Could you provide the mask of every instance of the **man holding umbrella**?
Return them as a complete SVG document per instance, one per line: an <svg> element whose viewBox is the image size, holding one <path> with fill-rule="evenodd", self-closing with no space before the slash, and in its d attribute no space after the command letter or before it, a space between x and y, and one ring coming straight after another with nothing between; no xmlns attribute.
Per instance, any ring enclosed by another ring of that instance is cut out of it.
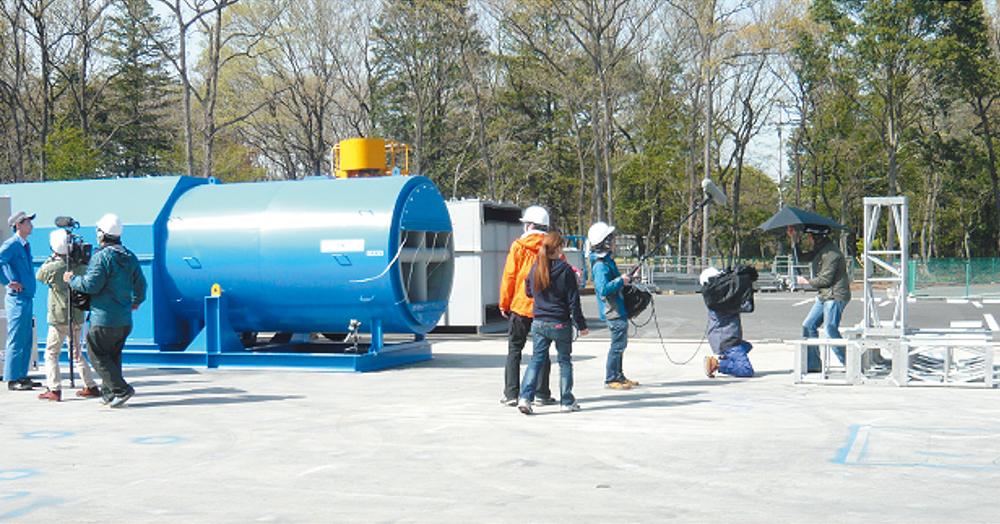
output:
<svg viewBox="0 0 1000 524"><path fill-rule="evenodd" d="M829 236L831 229L830 225L806 223L801 227L813 252L812 263L812 279L807 279L801 275L797 277L799 285L807 284L818 290L817 300L804 320L802 332L804 338L818 338L820 325L824 327L826 338L842 338L839 329L839 325L844 309L851 298L850 278L846 270L846 258ZM809 372L819 371L821 367L818 347L811 345L808 349L807 368ZM841 362L845 362L845 352L843 347L834 347L833 351ZM786 229L795 244L797 229L789 224Z"/></svg>
<svg viewBox="0 0 1000 524"><path fill-rule="evenodd" d="M839 326L843 311L851 298L850 283L851 279L846 270L846 258L829 236L833 228L845 228L842 224L819 214L786 206L757 228L767 231L786 231L791 238L794 253L799 231L804 232L812 253L811 266L813 278L809 279L797 275L796 281L800 286L810 285L818 291L816 302L804 320L802 332L804 338L818 338L819 328L824 326L826 338L841 338ZM821 371L821 364L818 347L808 347L807 368L809 372ZM843 364L845 359L844 348L834 348L834 352Z"/></svg>

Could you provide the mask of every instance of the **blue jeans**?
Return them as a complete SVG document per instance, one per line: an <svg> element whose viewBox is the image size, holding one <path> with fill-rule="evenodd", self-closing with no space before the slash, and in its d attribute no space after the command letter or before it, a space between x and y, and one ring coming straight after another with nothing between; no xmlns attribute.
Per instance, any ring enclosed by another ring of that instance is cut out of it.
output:
<svg viewBox="0 0 1000 524"><path fill-rule="evenodd" d="M623 353L627 345L628 331L628 320L624 318L620 318L607 321L607 326L611 335L611 343L608 354L606 364L606 372L605 383L622 381L626 378L623 372Z"/></svg>
<svg viewBox="0 0 1000 524"><path fill-rule="evenodd" d="M3 381L16 381L27 376L32 355L31 354L33 348L32 337L33 325L32 327L33 300L29 298L25 299L8 292L5 298L5 306L7 313L7 339L6 343L3 376Z"/></svg>
<svg viewBox="0 0 1000 524"><path fill-rule="evenodd" d="M509 317L508 340L508 352L505 367L505 378L504 399L515 399L519 396L522 353L531 329L533 318L522 316L512 311ZM542 397L551 398L550 383L550 371L551 363L546 359L540 369L540 377L536 392Z"/></svg>
<svg viewBox="0 0 1000 524"><path fill-rule="evenodd" d="M804 338L819 338L819 326L825 326L825 338L842 338L839 329L842 314L847 302L831 300L821 301L818 297L811 310L803 322L802 333ZM816 371L821 370L821 360L819 356L819 350L817 346L808 346L807 370ZM834 347L833 352L843 364L845 360L845 349L841 347Z"/></svg>
<svg viewBox="0 0 1000 524"><path fill-rule="evenodd" d="M718 362L720 372L729 375L737 377L753 377L754 371L747 354L753 347L748 341L744 341L740 344L732 347L725 351Z"/></svg>
<svg viewBox="0 0 1000 524"><path fill-rule="evenodd" d="M533 341L533 354L525 372L521 388L520 397L530 401L534 400L537 382L544 361L549 360L549 346L555 341L560 372L560 404L566 406L572 405L575 401L572 391L573 383L573 376L571 356L572 348L572 325L568 323L555 323L536 320L532 323L531 330Z"/></svg>

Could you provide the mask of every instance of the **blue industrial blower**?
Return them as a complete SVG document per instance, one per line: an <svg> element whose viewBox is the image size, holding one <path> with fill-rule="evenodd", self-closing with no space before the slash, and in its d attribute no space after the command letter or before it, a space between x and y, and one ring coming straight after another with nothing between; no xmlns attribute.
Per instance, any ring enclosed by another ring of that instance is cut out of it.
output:
<svg viewBox="0 0 1000 524"><path fill-rule="evenodd" d="M448 305L454 270L454 249L451 220L442 195L429 179L415 175L335 179L320 176L296 181L221 184L212 179L167 176L129 179L75 181L5 185L13 209L37 213L32 241L36 267L48 257L45 241L57 216L70 216L81 224L77 234L96 246L95 222L106 213L118 214L124 225L122 242L138 256L149 285L147 301L134 315L134 328L123 355L124 363L161 366L205 366L298 367L360 371L378 369L432 358L425 334L435 327ZM34 306L41 346L47 333L45 289L40 285ZM385 342L385 334L413 335L390 343Z"/></svg>

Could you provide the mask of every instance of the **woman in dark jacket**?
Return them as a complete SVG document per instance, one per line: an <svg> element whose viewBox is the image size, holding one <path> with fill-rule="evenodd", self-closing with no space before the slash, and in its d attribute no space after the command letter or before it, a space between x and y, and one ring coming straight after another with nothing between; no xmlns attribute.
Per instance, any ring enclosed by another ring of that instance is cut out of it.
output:
<svg viewBox="0 0 1000 524"><path fill-rule="evenodd" d="M543 362L549 359L549 346L555 342L560 368L560 411L572 412L580 409L572 393L573 379L571 358L574 322L582 335L588 335L587 324L580 305L578 283L576 275L572 268L562 258L563 237L558 232L548 232L545 237L539 250L537 260L526 279L525 294L534 299L532 328L533 355L523 378L518 407L523 414L531 414L539 370Z"/></svg>

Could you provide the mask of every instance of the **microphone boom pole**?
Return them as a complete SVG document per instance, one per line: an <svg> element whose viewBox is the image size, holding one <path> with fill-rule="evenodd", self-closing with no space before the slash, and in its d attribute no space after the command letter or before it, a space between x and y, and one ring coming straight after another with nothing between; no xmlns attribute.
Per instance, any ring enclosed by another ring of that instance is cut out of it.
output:
<svg viewBox="0 0 1000 524"><path fill-rule="evenodd" d="M726 196L716 184L707 178L702 181L702 186L706 197L693 209L669 232L664 237L657 245L652 248L647 250L645 255L641 257L637 263L633 273L637 272L642 265L650 256L664 245L683 225L688 219L707 205L714 200L721 205L725 205L728 200Z"/></svg>

